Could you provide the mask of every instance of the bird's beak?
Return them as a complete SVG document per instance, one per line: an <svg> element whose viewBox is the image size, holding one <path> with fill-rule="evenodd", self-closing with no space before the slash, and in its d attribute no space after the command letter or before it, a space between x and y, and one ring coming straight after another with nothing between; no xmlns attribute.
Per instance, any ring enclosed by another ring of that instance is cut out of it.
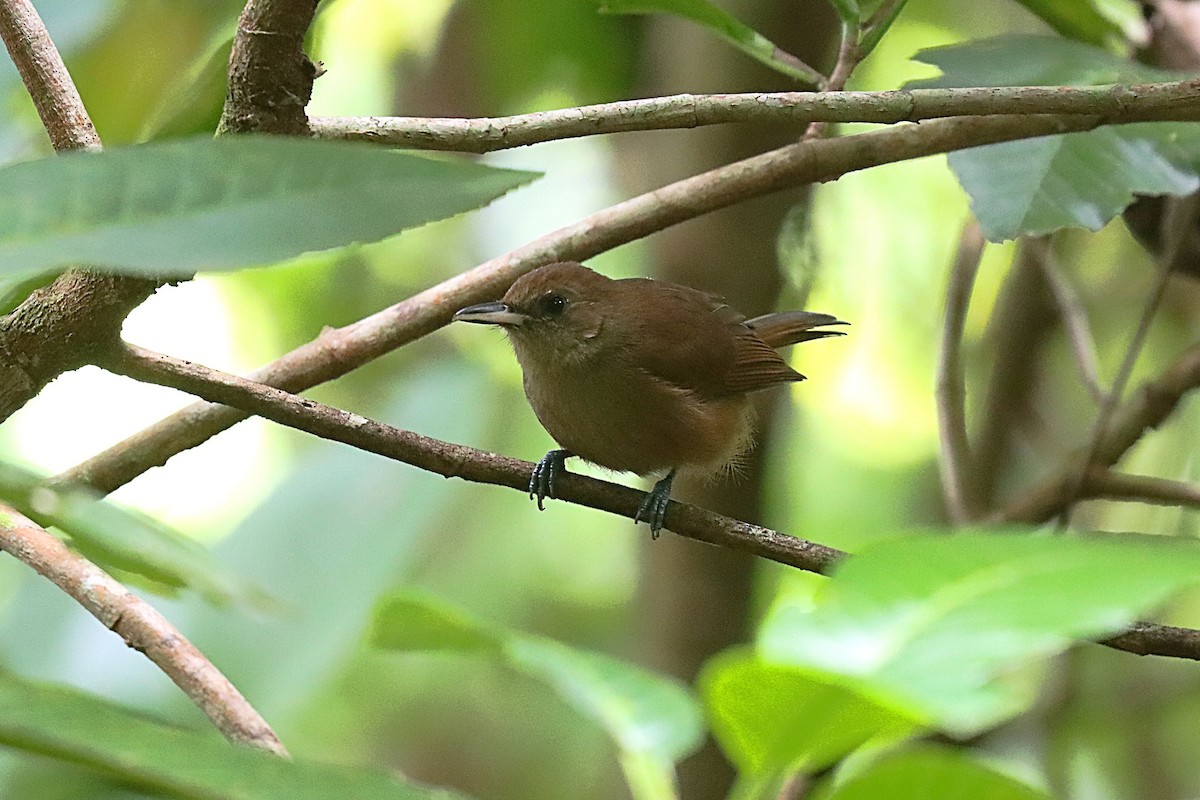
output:
<svg viewBox="0 0 1200 800"><path fill-rule="evenodd" d="M483 324L494 324L502 326L520 326L525 322L526 316L513 310L503 302L495 301L466 307L456 312L451 320Z"/></svg>

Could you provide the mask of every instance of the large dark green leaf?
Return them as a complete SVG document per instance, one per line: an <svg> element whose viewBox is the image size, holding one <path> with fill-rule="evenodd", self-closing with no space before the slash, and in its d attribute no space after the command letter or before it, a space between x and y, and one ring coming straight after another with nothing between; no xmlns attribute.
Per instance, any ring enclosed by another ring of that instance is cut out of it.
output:
<svg viewBox="0 0 1200 800"><path fill-rule="evenodd" d="M1136 195L1185 195L1200 187L1200 132L1193 123L1157 123L1108 127L1094 131L992 145L951 153L948 161L971 200L972 209L990 240L1000 241L1022 235L1039 235L1072 225L1097 230L1131 203ZM923 87L1023 85L1083 85L1174 80L1180 76L1146 67L1078 42L1051 37L1009 36L921 51L916 58L942 68L943 77L911 84Z"/></svg>
<svg viewBox="0 0 1200 800"><path fill-rule="evenodd" d="M334 767L301 760L288 760L229 744L213 732L177 728L79 691L29 682L0 671L0 744L17 750L44 755L89 767L155 795L201 800L339 800L346 798L370 798L374 800L450 800L461 795L414 786L376 769Z"/></svg>
<svg viewBox="0 0 1200 800"><path fill-rule="evenodd" d="M547 685L572 707L601 726L617 743L626 777L637 798L673 797L673 764L699 746L703 730L699 706L686 689L674 681L604 655L573 649L554 641L482 623L425 596L403 593L382 602L372 628L372 641L379 647L403 651L452 651L492 657L500 665Z"/></svg>
<svg viewBox="0 0 1200 800"><path fill-rule="evenodd" d="M351 143L257 137L226 137L156 143L96 153L75 153L0 168L0 275L30 272L79 262L123 272L174 274L266 264L309 252L378 240L409 228L476 208L533 179L534 173L497 169L473 163L437 159Z"/></svg>
<svg viewBox="0 0 1200 800"><path fill-rule="evenodd" d="M971 734L1025 708L1031 699L1029 679L1018 671L1083 639L1102 637L1120 630L1179 590L1200 580L1200 542L1115 535L1100 538L983 532L953 535L921 534L873 545L840 566L813 608L787 603L778 606L763 625L759 655L768 662L799 665L859 680L881 696L895 698L953 733Z"/></svg>

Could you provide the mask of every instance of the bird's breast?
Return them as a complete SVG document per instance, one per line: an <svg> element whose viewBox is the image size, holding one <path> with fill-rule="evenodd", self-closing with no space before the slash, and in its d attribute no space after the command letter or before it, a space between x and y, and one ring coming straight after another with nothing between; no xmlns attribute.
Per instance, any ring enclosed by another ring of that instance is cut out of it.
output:
<svg viewBox="0 0 1200 800"><path fill-rule="evenodd" d="M614 470L646 474L674 468L698 467L715 469L731 462L744 448L749 436L748 403L744 397L706 399L611 358L598 357L583 363L565 363L522 358L525 391L538 420L562 447L593 463Z"/></svg>

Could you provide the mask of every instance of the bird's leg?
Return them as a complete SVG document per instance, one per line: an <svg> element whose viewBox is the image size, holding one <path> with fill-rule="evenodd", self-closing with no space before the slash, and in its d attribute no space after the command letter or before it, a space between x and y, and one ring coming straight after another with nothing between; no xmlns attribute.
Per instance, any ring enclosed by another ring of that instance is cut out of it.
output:
<svg viewBox="0 0 1200 800"><path fill-rule="evenodd" d="M562 449L556 449L548 452L536 465L531 475L529 486L529 495L531 500L536 498L539 511L544 509L543 501L546 497L555 498L554 488L557 477L565 471L565 459L572 456L572 452Z"/></svg>
<svg viewBox="0 0 1200 800"><path fill-rule="evenodd" d="M652 539L657 539L660 531L663 527L665 516L670 500L671 486L677 470L672 469L664 478L657 482L640 506L634 517L634 522L645 521L650 524Z"/></svg>

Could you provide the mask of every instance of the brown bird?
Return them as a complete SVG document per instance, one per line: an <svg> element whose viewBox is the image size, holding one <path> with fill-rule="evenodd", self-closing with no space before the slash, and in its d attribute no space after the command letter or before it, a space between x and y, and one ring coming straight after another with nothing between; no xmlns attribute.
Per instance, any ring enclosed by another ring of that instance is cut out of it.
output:
<svg viewBox="0 0 1200 800"><path fill-rule="evenodd" d="M528 492L542 510L544 497L554 497L555 478L565 470L565 459L574 455L611 470L647 474L665 472L633 517L648 522L654 537L663 526L673 479L679 470L713 472L734 462L748 448L751 430L749 393L782 383L804 380L775 350L779 347L842 333L814 328L844 323L827 314L791 311L747 319L716 296L674 283L642 278L611 280L576 262L545 265L517 279L501 301L469 306L453 315L456 321L499 325L510 338L523 372L525 393L541 424L561 447L543 456L532 473Z"/></svg>

